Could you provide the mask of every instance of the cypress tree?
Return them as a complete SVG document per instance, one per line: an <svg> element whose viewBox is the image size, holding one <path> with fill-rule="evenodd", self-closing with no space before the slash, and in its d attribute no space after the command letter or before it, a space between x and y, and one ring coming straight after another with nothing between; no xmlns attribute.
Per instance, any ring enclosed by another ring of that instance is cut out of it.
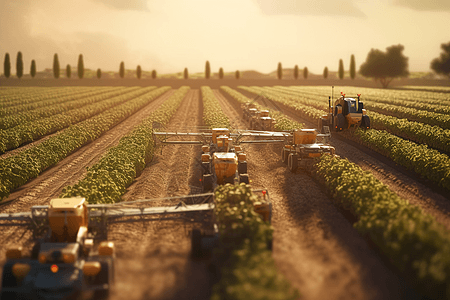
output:
<svg viewBox="0 0 450 300"><path fill-rule="evenodd" d="M186 67L184 70L184 79L188 79L189 75L188 73L188 69Z"/></svg>
<svg viewBox="0 0 450 300"><path fill-rule="evenodd" d="M100 79L102 74L101 71L101 70L99 67L97 70L97 78Z"/></svg>
<svg viewBox="0 0 450 300"><path fill-rule="evenodd" d="M7 53L5 54L4 65L4 76L7 78L9 78L11 73L10 74L11 68L11 66L9 53Z"/></svg>
<svg viewBox="0 0 450 300"><path fill-rule="evenodd" d="M355 58L353 54L351 55L350 70L350 75L351 79L354 79L356 74L356 67Z"/></svg>
<svg viewBox="0 0 450 300"><path fill-rule="evenodd" d="M36 65L35 60L32 60L30 70L30 74L32 78L34 78L36 74Z"/></svg>
<svg viewBox="0 0 450 300"><path fill-rule="evenodd" d="M80 54L78 60L78 76L81 80L84 76L84 67L83 56L84 55Z"/></svg>
<svg viewBox="0 0 450 300"><path fill-rule="evenodd" d="M138 79L141 79L142 72L141 67L139 64L137 67L136 74Z"/></svg>
<svg viewBox="0 0 450 300"><path fill-rule="evenodd" d="M208 79L210 78L210 74L211 70L210 69L210 65L209 61L206 61L205 68L205 78Z"/></svg>
<svg viewBox="0 0 450 300"><path fill-rule="evenodd" d="M339 78L340 79L342 80L344 77L344 68L343 61L344 60L340 59L339 64L339 68L338 72Z"/></svg>
<svg viewBox="0 0 450 300"><path fill-rule="evenodd" d="M294 78L297 79L298 79L299 71L298 65L295 65L294 70Z"/></svg>
<svg viewBox="0 0 450 300"><path fill-rule="evenodd" d="M16 66L16 74L19 79L23 76L23 62L22 53L19 51L17 55Z"/></svg>
<svg viewBox="0 0 450 300"><path fill-rule="evenodd" d="M67 64L66 69L66 74L67 78L71 78L71 68L70 64Z"/></svg>
<svg viewBox="0 0 450 300"><path fill-rule="evenodd" d="M327 79L328 75L328 69L329 68L325 67L323 73L323 74L324 79Z"/></svg>
<svg viewBox="0 0 450 300"><path fill-rule="evenodd" d="M119 75L121 78L124 78L125 72L124 63L123 60L120 64Z"/></svg>
<svg viewBox="0 0 450 300"><path fill-rule="evenodd" d="M54 78L58 79L60 76L60 68L58 56L55 52L54 56L53 65L53 70Z"/></svg>
<svg viewBox="0 0 450 300"><path fill-rule="evenodd" d="M236 70L235 75L236 79L239 79L240 77L240 71L238 70Z"/></svg>
<svg viewBox="0 0 450 300"><path fill-rule="evenodd" d="M283 76L282 71L283 73L282 69L282 65L281 62L278 63L277 72L277 78L281 80L282 78L282 74Z"/></svg>
<svg viewBox="0 0 450 300"><path fill-rule="evenodd" d="M156 79L157 75L157 74L156 70L152 70L152 74L151 75L153 79Z"/></svg>
<svg viewBox="0 0 450 300"><path fill-rule="evenodd" d="M219 70L219 78L222 79L223 79L224 75L224 72L222 66Z"/></svg>
<svg viewBox="0 0 450 300"><path fill-rule="evenodd" d="M304 67L303 71L303 75L304 79L307 79L308 77L308 68L306 67Z"/></svg>

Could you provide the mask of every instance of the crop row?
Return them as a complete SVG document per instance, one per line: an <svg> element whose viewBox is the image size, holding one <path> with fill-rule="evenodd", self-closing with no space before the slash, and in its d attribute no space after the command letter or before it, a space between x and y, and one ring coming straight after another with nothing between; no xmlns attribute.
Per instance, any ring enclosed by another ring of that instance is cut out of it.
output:
<svg viewBox="0 0 450 300"><path fill-rule="evenodd" d="M261 217L254 212L253 203L258 198L252 194L249 184L232 185L219 186L215 191L215 212L219 230L219 245L215 248L220 272L220 279L213 287L213 294L211 298L215 300L236 299L281 299L286 300L298 298L298 293L292 290L287 282L277 272L271 253L267 248L268 243L271 243L273 230L270 225L262 221ZM209 116L205 112L206 105L212 105L220 117L214 114L212 118L208 118L210 128L220 128L225 124L229 123L228 117L224 114L217 100L209 87L202 87L203 101L205 101L205 94L210 100L204 104L204 117Z"/></svg>
<svg viewBox="0 0 450 300"><path fill-rule="evenodd" d="M8 129L31 121L49 117L58 114L65 112L69 110L76 109L84 106L90 104L133 91L134 90L139 89L135 87L133 88L121 89L108 92L98 95L93 95L81 98L76 100L64 102L55 105L51 105L39 108L34 110L21 112L22 113L12 114L5 116L0 119L0 129Z"/></svg>
<svg viewBox="0 0 450 300"><path fill-rule="evenodd" d="M359 221L354 225L362 234L369 237L399 269L408 274L412 272L415 281L420 281L419 290L431 296L436 297L440 291L446 291L449 297L450 269L450 258L446 254L450 249L450 233L432 217L424 213L420 208L410 205L404 200L399 197L376 179L368 172L364 172L361 168L345 159L323 155L317 165L315 174L319 182L324 182L328 190L333 196L341 207L350 211ZM450 173L443 177L450 178Z"/></svg>
<svg viewBox="0 0 450 300"><path fill-rule="evenodd" d="M0 87L0 108L4 108L14 106L27 104L61 97L66 96L74 95L88 91L99 89L99 87L31 87L23 87L12 89L5 87ZM100 90L104 89L102 86Z"/></svg>
<svg viewBox="0 0 450 300"><path fill-rule="evenodd" d="M412 279L419 291L424 294L433 298L450 298L450 258L448 254L450 250L450 233L430 215L423 212L419 207L411 205L405 200L400 198L386 186L381 183L371 174L345 159L335 158L324 154L316 165L316 176L320 182L324 182L327 189L332 195L338 205L352 213L359 220L353 225L361 234L371 239L396 267Z"/></svg>
<svg viewBox="0 0 450 300"><path fill-rule="evenodd" d="M285 115L278 111L270 110L270 116L276 120L275 127L274 125L275 130L281 131L286 130L299 129L304 127L303 123L296 122L286 117ZM241 104L250 103L254 103L259 110L268 109L268 108L262 106L255 102L254 100L250 99L239 92L229 87L225 86L221 86L220 89L227 94L237 101Z"/></svg>
<svg viewBox="0 0 450 300"><path fill-rule="evenodd" d="M131 100L107 110L100 114L79 123L53 136L39 144L14 155L0 160L0 201L9 195L10 191L21 186L31 179L38 176L42 172L49 167L54 165L85 144L94 140L120 122L125 119L168 90L171 87L161 87L137 98Z"/></svg>
<svg viewBox="0 0 450 300"><path fill-rule="evenodd" d="M206 125L210 128L230 128L230 122L227 116L223 112L219 102L215 96L211 88L207 86L201 86L201 92L203 104L203 119Z"/></svg>
<svg viewBox="0 0 450 300"><path fill-rule="evenodd" d="M81 93L74 93L67 95L60 95L57 97L53 97L50 99L29 103L2 108L0 108L0 117L5 116L11 115L26 111L35 110L39 108L61 104L66 102L94 96L95 95L102 94L106 92L110 92L116 90L123 89L123 87L108 87L107 89L103 88L97 89L93 88L92 90L85 91Z"/></svg>
<svg viewBox="0 0 450 300"><path fill-rule="evenodd" d="M391 134L383 130L375 130L371 129L367 130L356 129L354 133L348 136L361 144L378 152L390 158L395 162L415 172L445 188L450 191L450 157L436 150L428 148L428 145L419 144L406 140Z"/></svg>
<svg viewBox="0 0 450 300"><path fill-rule="evenodd" d="M419 143L424 143L431 147L446 153L450 151L450 129L443 129L438 126L434 126L398 118L392 116L380 114L373 111L371 111L367 114L371 117L371 127L378 129L385 129L393 134L413 141ZM302 96L297 96L295 99L300 103L305 105L312 106L319 109L326 109L328 105L324 101L320 102L316 102L312 100L303 98ZM282 94L289 93L289 91L285 91L285 89L279 89Z"/></svg>
<svg viewBox="0 0 450 300"><path fill-rule="evenodd" d="M428 125L416 122L380 114L375 112L370 112L371 126L377 129L384 129L393 134L403 138L408 139L417 143L422 143L427 145L430 147L446 153L450 153L450 129L442 129L441 127Z"/></svg>
<svg viewBox="0 0 450 300"><path fill-rule="evenodd" d="M131 99L142 95L156 88L154 87L148 87L146 88L123 90L119 95L115 92L104 95L93 97L85 100L94 104L87 105L80 108L71 110L30 122L5 130L0 130L0 154L8 150L14 149L27 142L31 142L48 134L50 134L98 114L112 107L125 102Z"/></svg>
<svg viewBox="0 0 450 300"><path fill-rule="evenodd" d="M298 299L299 295L281 275L276 272L276 268L271 252L266 246L272 242L273 227L268 223L264 222L254 210L253 205L260 199L253 194L249 185L232 185L219 186L215 191L215 213L219 231L219 244L214 252L218 259L220 274L220 280L213 287L211 300L248 299L275 299L290 300Z"/></svg>
<svg viewBox="0 0 450 300"><path fill-rule="evenodd" d="M417 91L411 91L391 89L387 90L383 89L378 89L359 87L341 86L334 89L334 95L335 97L342 92L349 96L355 96L358 94L362 94L364 101L379 102L387 103L397 105L414 105L414 103L423 104L423 108L429 109L441 107L447 107L450 103L450 95L447 93L429 92ZM331 88L320 86L291 86L290 89L304 92L316 97L322 97L330 95L331 97L332 92Z"/></svg>
<svg viewBox="0 0 450 300"><path fill-rule="evenodd" d="M450 158L436 150L428 148L427 145L419 144L409 141L403 139L385 131L372 129L366 131L358 129L357 130L345 133L347 137L376 151L405 167L435 182L441 186L450 190ZM280 95L273 91L255 87L248 88L244 87L239 87L254 93L266 93L263 95L270 99L281 103L293 108L301 112L302 116L310 119L314 121L319 118L323 111L301 104L300 101L293 101L291 98Z"/></svg>
<svg viewBox="0 0 450 300"><path fill-rule="evenodd" d="M64 187L61 197L83 196L90 203L113 203L121 201L121 196L126 192L126 188L130 185L137 176L139 176L146 165L153 158L154 152L154 142L152 136L154 122L166 125L181 103L190 88L186 86L180 88L163 103L157 110L152 113L137 126L128 134L121 138L118 145L109 149L101 159L94 165L88 169L85 177L72 186Z"/></svg>

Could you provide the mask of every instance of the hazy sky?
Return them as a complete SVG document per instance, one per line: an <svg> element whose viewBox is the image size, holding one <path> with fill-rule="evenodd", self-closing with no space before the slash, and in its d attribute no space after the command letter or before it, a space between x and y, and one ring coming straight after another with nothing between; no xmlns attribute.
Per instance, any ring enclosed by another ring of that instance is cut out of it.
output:
<svg viewBox="0 0 450 300"><path fill-rule="evenodd" d="M332 72L338 69L339 59L343 59L345 68L349 69L350 55L355 54L357 69L364 61L371 48L385 50L388 46L400 44L405 46L404 54L409 58L409 71L429 71L430 60L440 55L440 44L450 42L450 0L384 0L380 1L358 0L200 0L0 0L0 39L1 73L3 73L3 62L6 51L10 54L14 75L17 51L21 51L24 58L25 74L29 73L31 60L35 58L38 71L52 67L54 53L58 53L60 64L63 68L68 64L76 66L79 53L83 54L86 68L118 71L121 60L125 62L125 68L134 69L139 63L143 70L155 69L160 73L181 72L186 66L191 73L204 71L205 61L209 59L213 73L223 66L225 72L240 70L255 70L266 73L275 70L279 61L286 68L293 68L296 64L301 68L307 66L310 72L321 74L326 65Z"/></svg>

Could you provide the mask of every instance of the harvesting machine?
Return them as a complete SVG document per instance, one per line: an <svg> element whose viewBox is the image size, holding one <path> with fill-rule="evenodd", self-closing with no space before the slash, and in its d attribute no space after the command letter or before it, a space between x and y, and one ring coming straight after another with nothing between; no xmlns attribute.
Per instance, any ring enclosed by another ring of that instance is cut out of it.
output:
<svg viewBox="0 0 450 300"><path fill-rule="evenodd" d="M153 132L155 143L170 144L195 144L202 145L201 163L202 169L202 184L203 192L208 192L213 190L218 185L229 183L249 183L249 179L247 171L247 158L240 144L245 143L280 143L284 142L290 133L282 132L258 131L241 130L231 134L229 128L213 128L212 130L196 133L164 132ZM168 139L184 136L200 138L200 140L193 140L189 141L181 140L174 141ZM253 138L244 140L241 138Z"/></svg>
<svg viewBox="0 0 450 300"><path fill-rule="evenodd" d="M323 115L319 120L318 124L318 128L324 133L323 129L325 125L331 128L336 131L341 131L349 128L353 126L356 127L360 127L366 129L370 128L370 119L367 115L363 104L360 100L361 93L357 95L357 98L353 98L347 97L341 91L341 96L335 100L334 106L331 106L331 95L328 100L329 106L327 115Z"/></svg>
<svg viewBox="0 0 450 300"><path fill-rule="evenodd" d="M242 104L243 116L244 120L248 121L250 125L250 129L253 130L270 131L274 131L274 127L276 123L274 119L269 116L269 110L258 110L255 104L250 102L251 103Z"/></svg>
<svg viewBox="0 0 450 300"><path fill-rule="evenodd" d="M288 164L288 166L291 172L295 172L299 166L309 171L315 157L319 157L323 154L327 154L334 155L335 151L334 147L328 144L328 140L330 136L329 126L324 126L325 133L321 134L315 129L296 129L292 131L289 143L285 144L281 152L281 157L283 162ZM322 138L322 141L318 142L318 138Z"/></svg>
<svg viewBox="0 0 450 300"><path fill-rule="evenodd" d="M0 226L24 226L32 231L35 243L30 253L19 246L13 246L6 249L6 261L3 270L0 292L0 299L84 299L91 297L95 299L107 298L114 282L114 269L115 253L114 244L108 240L108 225L116 223L175 220L193 224L191 232L192 256L200 258L208 257L218 238L218 227L215 220L214 194L210 193L183 196L122 202L114 204L87 204L83 197L52 199L49 205L32 207L30 212L10 213L0 214ZM271 220L271 204L268 190L252 190L260 199L254 203L254 209L266 222ZM171 204L166 206L152 206L155 200Z"/></svg>

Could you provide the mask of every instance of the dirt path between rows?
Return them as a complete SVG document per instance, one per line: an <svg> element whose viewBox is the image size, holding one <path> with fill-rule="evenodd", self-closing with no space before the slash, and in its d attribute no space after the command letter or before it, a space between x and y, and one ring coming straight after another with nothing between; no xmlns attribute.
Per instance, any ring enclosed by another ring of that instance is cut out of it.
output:
<svg viewBox="0 0 450 300"><path fill-rule="evenodd" d="M391 160L363 146L347 140L343 137L335 134L330 143L336 148L336 154L360 166L363 170L368 171L374 175L377 179L386 185L393 191L402 198L407 200L412 204L420 206L425 212L430 214L436 218L436 220L450 230L450 195L445 196L434 190L433 185L428 185L423 183L417 179L419 176L398 165ZM299 116L295 109L289 108L283 105L265 99L265 101L258 100L261 104L271 106L271 109L276 109L287 115L296 121L305 123L307 128L316 128L318 124ZM256 95L242 90L238 91L251 99L256 98Z"/></svg>
<svg viewBox="0 0 450 300"><path fill-rule="evenodd" d="M141 299L210 299L210 279L206 262L200 261L191 261L190 256L191 245L189 235L190 225L182 222L172 221L164 221L144 224L125 224L112 226L110 237L115 243L117 251L116 287L111 299L122 299L126 300ZM201 153L201 145L168 145L162 150L162 154L158 151L152 161L130 187L123 198L130 201L134 200L175 196L188 194L202 186L198 180L201 174L200 166L197 160ZM170 131L193 131L195 127L202 125L202 106L199 96L199 90L191 90L187 94L180 107L170 121L166 129ZM156 201L154 205L161 205L161 201Z"/></svg>
<svg viewBox="0 0 450 300"><path fill-rule="evenodd" d="M0 206L0 213L25 212L30 210L33 205L46 205L53 198L58 198L64 186L72 185L82 178L86 172L86 168L93 165L100 159L107 149L117 145L121 137L129 132L153 111L159 107L175 91L171 90L162 95L134 114L104 134L96 140L86 145L63 160L54 166L45 171L36 178L31 180L26 184L12 193L5 201L14 200L13 202ZM0 265L3 265L5 257L5 251L8 245L15 244L29 246L31 233L22 229L12 228L2 228L0 235Z"/></svg>
<svg viewBox="0 0 450 300"><path fill-rule="evenodd" d="M273 204L274 247L273 256L280 271L303 296L302 299L400 299L409 297L403 288L400 279L385 265L380 257L368 245L347 220L336 208L331 201L313 179L302 171L292 174L280 160L281 145L245 145L244 150L247 155L249 176L253 188L268 188ZM241 114L218 90L214 93L220 101L223 111L241 128L248 126L237 117Z"/></svg>

